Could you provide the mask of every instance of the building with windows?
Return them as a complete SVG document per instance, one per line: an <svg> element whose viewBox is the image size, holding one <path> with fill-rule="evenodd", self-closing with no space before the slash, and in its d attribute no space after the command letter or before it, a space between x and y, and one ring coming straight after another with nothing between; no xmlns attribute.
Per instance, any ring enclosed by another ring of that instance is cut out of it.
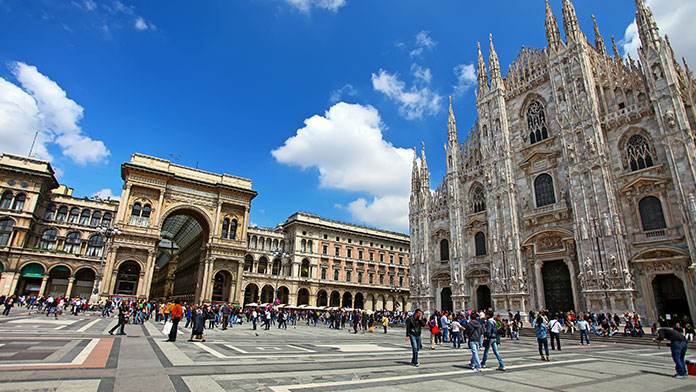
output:
<svg viewBox="0 0 696 392"><path fill-rule="evenodd" d="M573 3L564 0L562 14L566 39L562 40L556 17L546 3L546 49L523 48L503 78L491 37L488 65L479 47L477 105L478 120L463 144L459 142L454 114L450 103L446 152L447 173L435 192L431 192L425 149L420 162L414 160L410 206L411 250L411 305L429 309L492 308L501 312L534 309L623 312L635 310L652 321L665 314L696 318L696 154L694 149L696 81L687 65L679 64L668 40L661 36L650 9L641 0L637 0L637 25L641 43L638 60L622 58L612 39L614 55L610 55L595 22L594 44L580 31Z"/></svg>
<svg viewBox="0 0 696 392"><path fill-rule="evenodd" d="M297 212L273 229L249 228L247 235L248 252L245 256L243 273L244 289L244 303L266 303L274 301L275 293L282 304L356 308L370 310L408 310L409 278L409 237L403 234L328 220L312 214Z"/></svg>
<svg viewBox="0 0 696 392"><path fill-rule="evenodd" d="M0 294L108 297L179 299L191 302L269 303L274 302L297 305L357 307L367 309L404 309L408 302L408 267L409 239L407 235L327 220L311 214L297 213L273 229L248 228L251 201L256 195L250 180L225 174L218 174L174 164L167 160L136 154L120 168L124 183L121 201L73 198L72 189L59 185L49 162L4 153L0 158ZM101 233L105 227L118 227L119 234L108 239Z"/></svg>
<svg viewBox="0 0 696 392"><path fill-rule="evenodd" d="M76 198L72 196L72 189L59 185L55 178L53 170L48 162L7 154L0 156L0 293L42 293L46 295L90 297L104 251L105 238L96 229L101 226L111 226L115 218L118 206L118 202Z"/></svg>

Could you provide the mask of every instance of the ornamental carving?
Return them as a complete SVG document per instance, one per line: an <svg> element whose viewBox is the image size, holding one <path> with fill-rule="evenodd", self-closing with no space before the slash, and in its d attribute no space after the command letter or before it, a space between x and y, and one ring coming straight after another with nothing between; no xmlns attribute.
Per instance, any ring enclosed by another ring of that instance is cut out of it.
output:
<svg viewBox="0 0 696 392"><path fill-rule="evenodd" d="M545 251L558 250L563 249L563 239L559 236L547 236L543 237L537 241L536 247L538 251Z"/></svg>

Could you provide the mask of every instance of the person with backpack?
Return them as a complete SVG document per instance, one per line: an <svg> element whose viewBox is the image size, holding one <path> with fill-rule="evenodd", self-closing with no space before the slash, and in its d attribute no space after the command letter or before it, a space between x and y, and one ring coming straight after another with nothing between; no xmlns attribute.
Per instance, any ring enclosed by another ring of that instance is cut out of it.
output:
<svg viewBox="0 0 696 392"><path fill-rule="evenodd" d="M496 370L502 371L506 370L498 350L498 346L500 345L500 329L502 328L502 324L498 325L493 318L493 313L490 309L486 314L486 318L484 321L484 328L483 343L484 351L481 363L481 367L484 368L487 360L489 349L492 348L493 352L497 359L499 364L498 368Z"/></svg>
<svg viewBox="0 0 696 392"><path fill-rule="evenodd" d="M548 344L548 338L547 331L548 333L548 328L540 314L536 319L535 326L534 324L538 345L538 350L542 361L550 361L549 355ZM542 349L543 347L545 350L545 357Z"/></svg>
<svg viewBox="0 0 696 392"><path fill-rule="evenodd" d="M468 339L470 348L472 352L472 355L469 366L474 372L481 372L481 365L478 353L480 346L483 333L483 328L479 320L478 314L474 312L471 316L471 320L468 322L466 330L466 335Z"/></svg>

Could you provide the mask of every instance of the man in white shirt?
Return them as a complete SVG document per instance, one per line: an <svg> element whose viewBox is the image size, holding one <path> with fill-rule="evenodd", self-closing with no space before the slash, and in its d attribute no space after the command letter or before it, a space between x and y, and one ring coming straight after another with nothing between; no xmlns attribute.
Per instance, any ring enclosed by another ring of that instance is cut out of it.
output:
<svg viewBox="0 0 696 392"><path fill-rule="evenodd" d="M583 341L586 340L588 345L590 345L589 337L588 333L589 329L589 324L582 315L580 319L577 323L577 328L580 333L580 341L581 345L584 345Z"/></svg>
<svg viewBox="0 0 696 392"><path fill-rule="evenodd" d="M560 333L562 328L561 324L557 316L554 316L554 319L549 322L549 327L551 338L551 349L555 351L554 340L557 341L558 351L561 351L560 337Z"/></svg>

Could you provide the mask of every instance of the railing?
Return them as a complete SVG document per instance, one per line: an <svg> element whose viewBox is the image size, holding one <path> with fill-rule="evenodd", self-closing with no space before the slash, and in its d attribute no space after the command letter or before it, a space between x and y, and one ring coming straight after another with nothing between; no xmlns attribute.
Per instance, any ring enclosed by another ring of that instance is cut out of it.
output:
<svg viewBox="0 0 696 392"><path fill-rule="evenodd" d="M633 242L648 242L668 240L677 239L682 235L680 227L671 227L667 228L647 231L637 232L633 234Z"/></svg>

